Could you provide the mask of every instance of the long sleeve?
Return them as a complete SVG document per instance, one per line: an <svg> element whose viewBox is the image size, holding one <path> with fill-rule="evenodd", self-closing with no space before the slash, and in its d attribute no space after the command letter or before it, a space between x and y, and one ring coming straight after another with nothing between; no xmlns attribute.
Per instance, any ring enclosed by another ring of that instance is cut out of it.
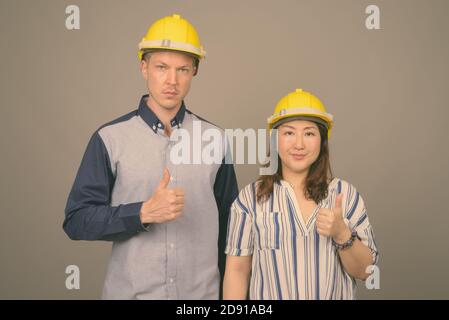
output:
<svg viewBox="0 0 449 320"><path fill-rule="evenodd" d="M379 254L376 244L373 229L369 220L364 200L360 194L354 186L347 182L340 180L337 187L339 193L343 191L345 195L343 206L344 210L344 216L347 221L347 225L351 230L355 230L361 239L362 243L370 249L372 254L373 264L378 264Z"/></svg>
<svg viewBox="0 0 449 320"><path fill-rule="evenodd" d="M224 276L225 263L226 259L225 251L228 220L230 208L238 193L238 186L233 164L226 164L224 159L217 173L214 185L214 194L219 213L219 234L218 247L219 251L218 256L218 262L221 278L220 286L222 289L222 284ZM220 296L222 291L220 288Z"/></svg>
<svg viewBox="0 0 449 320"><path fill-rule="evenodd" d="M98 132L95 132L91 138L84 155L71 191L68 197L67 204L65 210L65 219L63 225L63 229L70 238L74 240L105 240L112 241L128 239L139 232L146 230L141 223L140 218L140 210L142 202L125 204L114 207L110 206L111 198L111 194L114 184L114 178L107 150Z"/></svg>

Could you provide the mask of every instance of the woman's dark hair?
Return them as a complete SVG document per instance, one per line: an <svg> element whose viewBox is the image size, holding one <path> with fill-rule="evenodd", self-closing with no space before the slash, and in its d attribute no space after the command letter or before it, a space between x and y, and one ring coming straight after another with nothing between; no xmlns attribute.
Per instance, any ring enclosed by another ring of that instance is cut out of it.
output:
<svg viewBox="0 0 449 320"><path fill-rule="evenodd" d="M332 173L330 163L328 139L328 130L323 124L315 122L317 124L320 134L321 139L319 155L317 159L310 167L306 180L304 191L306 198L310 200L311 199L318 203L327 197L329 183L332 178ZM259 203L269 198L273 191L273 186L275 182L279 182L283 178L281 160L278 154L278 169L276 173L272 175L263 175L258 178L256 197Z"/></svg>

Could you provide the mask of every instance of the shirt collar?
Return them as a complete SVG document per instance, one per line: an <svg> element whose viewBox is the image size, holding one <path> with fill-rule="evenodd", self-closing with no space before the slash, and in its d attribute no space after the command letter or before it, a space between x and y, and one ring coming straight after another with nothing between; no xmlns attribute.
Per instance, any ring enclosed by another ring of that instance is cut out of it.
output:
<svg viewBox="0 0 449 320"><path fill-rule="evenodd" d="M154 112L149 108L147 104L147 100L149 96L148 94L142 96L140 101L138 110L138 114L147 124L152 130L156 133L158 129L164 130L165 128L164 124L160 121ZM181 106L174 118L170 120L171 127L180 127L184 119L186 109L185 105L183 101Z"/></svg>

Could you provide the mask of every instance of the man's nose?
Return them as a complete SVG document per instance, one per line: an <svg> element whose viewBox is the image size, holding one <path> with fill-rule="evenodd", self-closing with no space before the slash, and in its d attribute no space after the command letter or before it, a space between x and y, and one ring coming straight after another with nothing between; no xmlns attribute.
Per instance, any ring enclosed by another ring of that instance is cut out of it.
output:
<svg viewBox="0 0 449 320"><path fill-rule="evenodd" d="M168 71L167 76L166 82L171 85L176 85L177 83L177 74L175 69L173 69Z"/></svg>

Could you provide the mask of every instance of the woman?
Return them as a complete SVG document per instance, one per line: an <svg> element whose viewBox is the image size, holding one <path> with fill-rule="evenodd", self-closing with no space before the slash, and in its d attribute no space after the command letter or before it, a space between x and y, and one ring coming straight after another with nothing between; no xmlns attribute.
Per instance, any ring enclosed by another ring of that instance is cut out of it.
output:
<svg viewBox="0 0 449 320"><path fill-rule="evenodd" d="M270 129L278 129L271 132L273 142L278 144L279 163L277 172L273 175L262 176L255 182L245 187L232 205L229 222L226 251L227 257L223 297L227 299L246 299L249 289L249 299L355 299L356 278L364 280L368 277L367 267L377 263L378 255L371 226L368 219L363 199L352 185L338 178L333 178L330 167L328 141L333 123L333 116L328 114L319 99L307 92L298 89L280 100L268 122Z"/></svg>

